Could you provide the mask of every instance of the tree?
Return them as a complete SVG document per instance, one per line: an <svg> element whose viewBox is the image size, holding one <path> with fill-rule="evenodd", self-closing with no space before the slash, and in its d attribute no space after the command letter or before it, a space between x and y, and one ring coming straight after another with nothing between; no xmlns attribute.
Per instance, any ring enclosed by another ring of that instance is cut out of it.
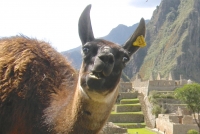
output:
<svg viewBox="0 0 200 134"><path fill-rule="evenodd" d="M196 83L191 83L193 84L187 84L180 88L177 88L175 91L175 97L183 102L183 103L187 104L188 109L192 112L196 123L199 129L199 134L200 132L200 117L199 119L200 111L200 84ZM198 114L198 119L197 117Z"/></svg>

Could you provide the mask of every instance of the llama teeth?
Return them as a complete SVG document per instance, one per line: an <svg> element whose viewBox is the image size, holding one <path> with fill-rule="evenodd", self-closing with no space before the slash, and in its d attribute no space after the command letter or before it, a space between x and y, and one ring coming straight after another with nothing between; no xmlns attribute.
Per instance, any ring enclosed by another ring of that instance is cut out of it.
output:
<svg viewBox="0 0 200 134"><path fill-rule="evenodd" d="M90 72L90 77L94 78L95 79L99 79L95 74L91 73Z"/></svg>

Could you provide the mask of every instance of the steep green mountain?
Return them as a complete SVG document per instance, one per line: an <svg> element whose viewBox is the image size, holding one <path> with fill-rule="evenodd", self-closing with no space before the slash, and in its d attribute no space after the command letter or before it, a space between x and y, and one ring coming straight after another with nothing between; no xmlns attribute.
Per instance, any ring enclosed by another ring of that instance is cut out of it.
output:
<svg viewBox="0 0 200 134"><path fill-rule="evenodd" d="M138 52L130 63L137 63L138 59L140 59L138 66L131 66L135 71L135 72L139 71L140 76L144 79L148 79L152 73L155 77L159 71L162 77L168 77L169 72L173 72L175 79L179 79L180 74L186 79L190 79L200 83L200 0L162 0L161 4L157 8L154 12L152 17L150 21L147 25L146 39L148 47L140 50L144 52ZM130 75L134 76L134 71L132 71ZM131 70L129 68L126 74L129 70L129 75Z"/></svg>

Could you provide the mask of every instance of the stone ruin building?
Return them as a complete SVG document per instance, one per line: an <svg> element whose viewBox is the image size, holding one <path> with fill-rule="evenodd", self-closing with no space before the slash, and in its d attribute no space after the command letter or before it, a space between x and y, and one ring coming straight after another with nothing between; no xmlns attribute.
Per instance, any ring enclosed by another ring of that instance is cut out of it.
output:
<svg viewBox="0 0 200 134"><path fill-rule="evenodd" d="M187 80L182 78L182 75L180 75L180 80L174 80L172 73L169 73L169 77L167 79L165 78L161 78L160 73L158 73L158 74L156 79L153 79L152 75L149 80L143 81L137 73L136 79L133 82L133 86L134 90L139 91L137 92L142 93L145 95L143 96L148 96L149 92L153 90L162 91L174 91L176 88L181 87L186 84L189 83L191 83L191 80Z"/></svg>
<svg viewBox="0 0 200 134"><path fill-rule="evenodd" d="M177 113L169 114L159 114L158 118L156 118L156 126L157 130L161 131L167 134L187 134L188 131L192 129L197 130L198 132L198 127L193 118L193 117L190 112L186 109L182 108L178 108Z"/></svg>

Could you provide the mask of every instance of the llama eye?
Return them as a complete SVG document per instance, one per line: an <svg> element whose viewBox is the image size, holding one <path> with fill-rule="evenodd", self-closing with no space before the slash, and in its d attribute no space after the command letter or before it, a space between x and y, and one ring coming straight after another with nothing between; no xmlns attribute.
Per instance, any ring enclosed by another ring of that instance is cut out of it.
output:
<svg viewBox="0 0 200 134"><path fill-rule="evenodd" d="M85 47L82 49L82 50L84 54L87 54L89 52L89 48Z"/></svg>
<svg viewBox="0 0 200 134"><path fill-rule="evenodd" d="M129 59L127 57L123 57L122 61L125 63L128 62Z"/></svg>

